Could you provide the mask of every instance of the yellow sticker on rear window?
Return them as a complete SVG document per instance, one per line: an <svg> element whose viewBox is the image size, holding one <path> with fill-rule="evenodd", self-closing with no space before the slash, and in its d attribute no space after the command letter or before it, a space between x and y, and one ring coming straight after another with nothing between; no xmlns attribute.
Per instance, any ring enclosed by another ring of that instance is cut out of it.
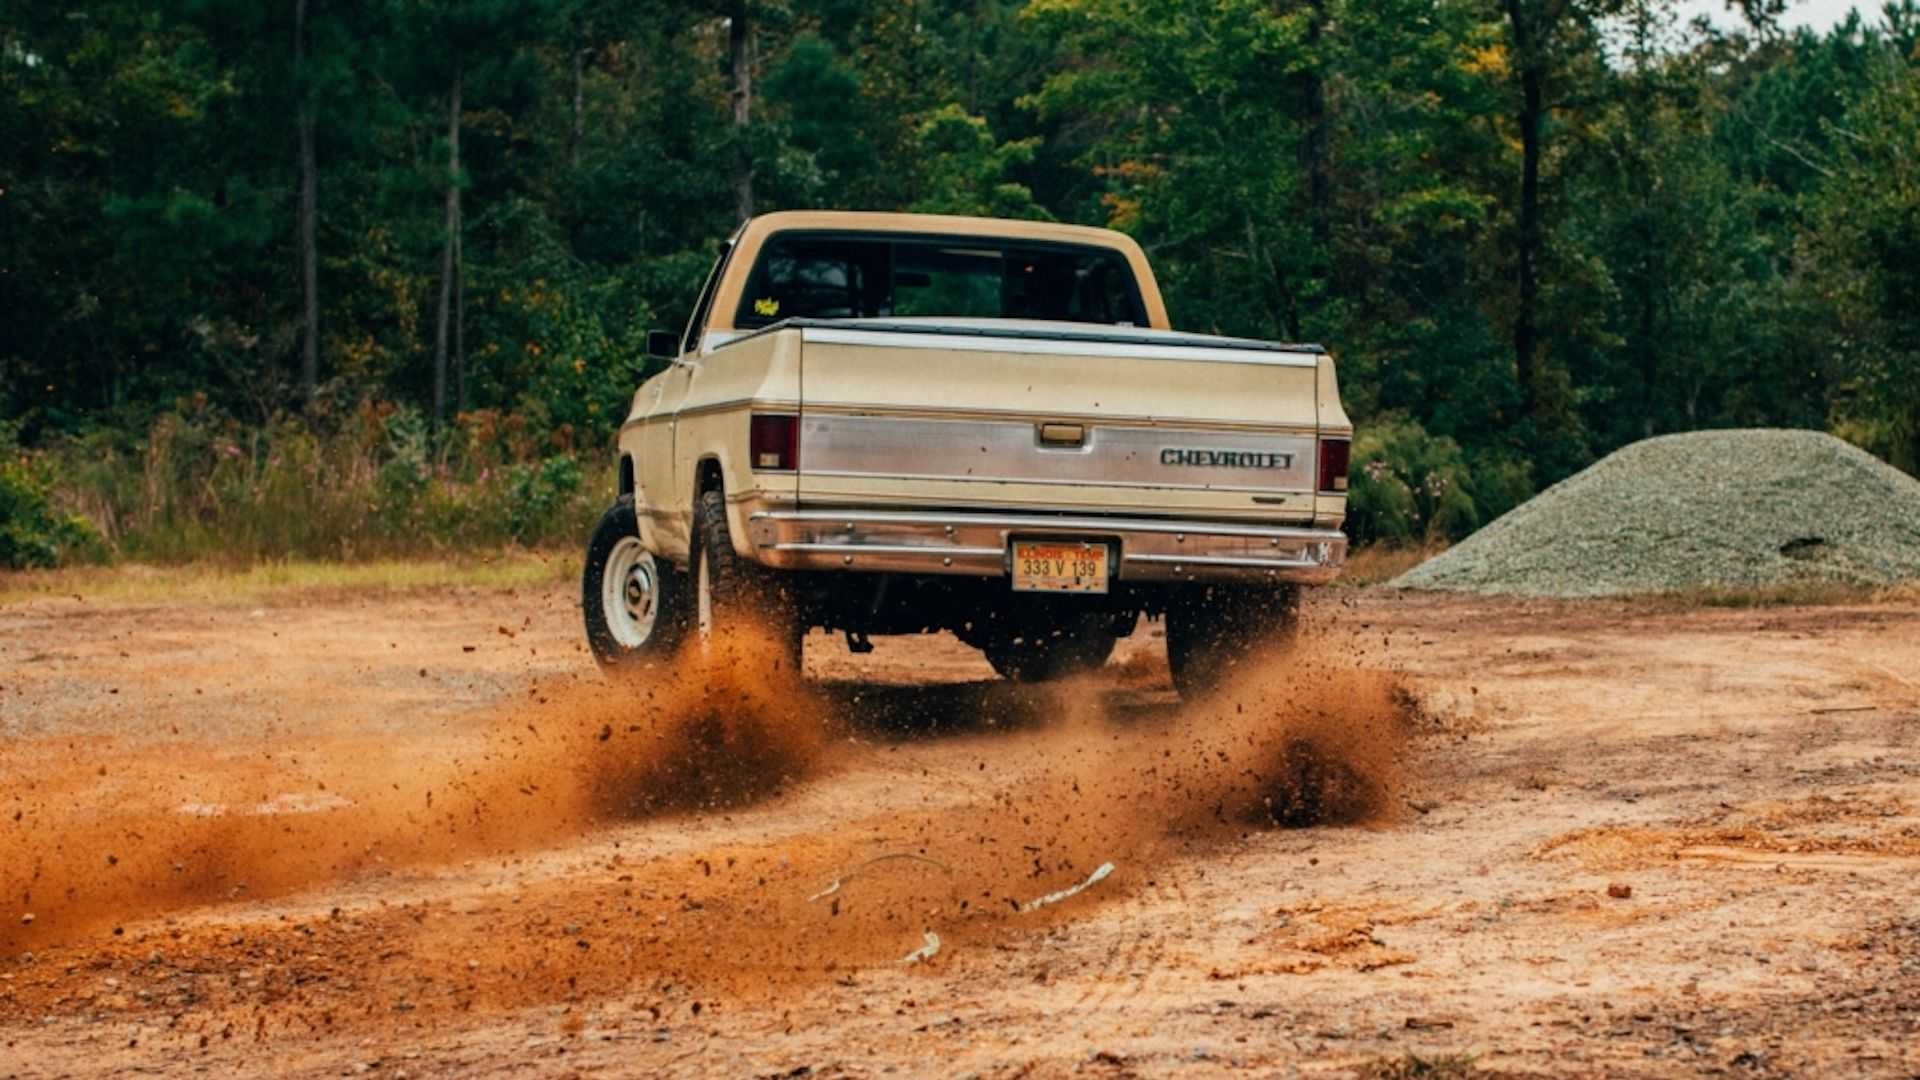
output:
<svg viewBox="0 0 1920 1080"><path fill-rule="evenodd" d="M754 308L757 315L771 317L777 315L780 305L778 299L766 298L755 299Z"/></svg>

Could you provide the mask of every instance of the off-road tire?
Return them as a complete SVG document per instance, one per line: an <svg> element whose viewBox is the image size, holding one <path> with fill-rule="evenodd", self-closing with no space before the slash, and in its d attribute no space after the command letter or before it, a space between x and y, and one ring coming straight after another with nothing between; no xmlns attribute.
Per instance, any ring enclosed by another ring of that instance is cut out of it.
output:
<svg viewBox="0 0 1920 1080"><path fill-rule="evenodd" d="M1288 586L1266 589L1220 586L1187 586L1170 599L1165 616L1165 637L1168 660L1175 687L1183 698L1191 700L1213 692L1260 650L1288 646L1297 636L1299 599L1298 587Z"/></svg>
<svg viewBox="0 0 1920 1080"><path fill-rule="evenodd" d="M725 633L730 626L753 625L772 636L781 649L780 662L793 672L800 671L804 627L800 625L788 591L776 574L740 556L733 547L723 491L716 489L703 492L695 504L690 572L696 634ZM704 626L699 612L703 608L709 613ZM702 598L703 582L707 597Z"/></svg>
<svg viewBox="0 0 1920 1080"><path fill-rule="evenodd" d="M604 513L588 542L582 580L582 609L587 640L597 663L607 672L627 671L649 660L670 657L690 627L691 611L684 578L669 563L650 554L640 543L632 495L624 495ZM622 580L609 582L609 572Z"/></svg>
<svg viewBox="0 0 1920 1080"><path fill-rule="evenodd" d="M1116 637L1112 631L1113 615L1103 612L1085 612L1065 616L1051 629L1028 631L1017 640L1004 633L988 640L982 650L994 670L1003 677L1018 683L1045 682L1095 670L1104 665L1115 647Z"/></svg>

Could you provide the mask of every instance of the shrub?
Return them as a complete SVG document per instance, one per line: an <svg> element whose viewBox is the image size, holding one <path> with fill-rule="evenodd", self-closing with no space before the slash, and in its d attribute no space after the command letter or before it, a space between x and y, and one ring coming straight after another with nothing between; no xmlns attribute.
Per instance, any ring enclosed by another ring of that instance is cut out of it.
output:
<svg viewBox="0 0 1920 1080"><path fill-rule="evenodd" d="M1349 483L1348 528L1355 543L1431 543L1457 540L1526 499L1532 493L1530 468L1523 462L1491 453L1470 459L1454 439L1429 434L1418 422L1391 414L1359 427L1353 450Z"/></svg>
<svg viewBox="0 0 1920 1080"><path fill-rule="evenodd" d="M99 563L108 560L108 547L98 531L83 515L59 512L51 496L51 477L48 463L15 448L12 429L0 430L0 501L0 568L17 569L52 567L81 562Z"/></svg>
<svg viewBox="0 0 1920 1080"><path fill-rule="evenodd" d="M241 563L270 558L352 558L429 554L464 548L579 543L611 494L611 464L596 453L583 461L562 450L572 436L544 428L520 414L464 413L454 427L434 429L417 410L373 401L326 416L280 418L266 425L246 426L192 398L156 418L142 444L105 431L66 441L42 455L56 488L100 523L125 555L159 563L208 558Z"/></svg>
<svg viewBox="0 0 1920 1080"><path fill-rule="evenodd" d="M513 540L524 543L539 538L561 514L567 502L582 489L583 472L575 458L564 456L552 456L536 465L527 464L513 466L509 471L508 489L510 493L509 526Z"/></svg>

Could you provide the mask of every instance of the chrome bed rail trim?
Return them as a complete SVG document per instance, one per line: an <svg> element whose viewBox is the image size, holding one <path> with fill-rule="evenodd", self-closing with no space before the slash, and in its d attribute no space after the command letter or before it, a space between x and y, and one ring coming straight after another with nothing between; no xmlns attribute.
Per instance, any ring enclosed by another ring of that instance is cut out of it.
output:
<svg viewBox="0 0 1920 1080"><path fill-rule="evenodd" d="M1079 339L1061 336L993 336L950 332L808 327L802 330L804 343L928 350L1016 353L1058 356L1176 360L1213 363L1230 363L1307 368L1318 366L1317 354L1227 346L1207 346L1191 344L1159 344L1146 341L1122 341L1111 338Z"/></svg>

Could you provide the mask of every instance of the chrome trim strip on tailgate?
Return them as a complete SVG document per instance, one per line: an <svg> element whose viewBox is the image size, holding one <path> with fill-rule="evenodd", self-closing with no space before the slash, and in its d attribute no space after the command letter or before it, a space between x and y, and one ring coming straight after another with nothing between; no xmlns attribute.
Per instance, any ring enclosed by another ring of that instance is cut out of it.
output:
<svg viewBox="0 0 1920 1080"><path fill-rule="evenodd" d="M1347 552L1347 539L1339 530L1152 519L952 512L762 510L749 515L748 537L753 557L764 564L789 570L828 570L1005 576L1010 542L1015 536L1099 540L1118 544L1119 581L1211 581L1324 583L1337 577Z"/></svg>
<svg viewBox="0 0 1920 1080"><path fill-rule="evenodd" d="M914 478L959 481L1299 493L1311 491L1317 442L1312 436L1107 425L1085 420L1083 444L1059 447L1042 444L1039 425L1031 421L914 419L807 413L803 407L800 437L801 488L804 495L808 476ZM1250 464L1177 464L1163 460L1170 452L1198 451L1187 459L1243 459Z"/></svg>

